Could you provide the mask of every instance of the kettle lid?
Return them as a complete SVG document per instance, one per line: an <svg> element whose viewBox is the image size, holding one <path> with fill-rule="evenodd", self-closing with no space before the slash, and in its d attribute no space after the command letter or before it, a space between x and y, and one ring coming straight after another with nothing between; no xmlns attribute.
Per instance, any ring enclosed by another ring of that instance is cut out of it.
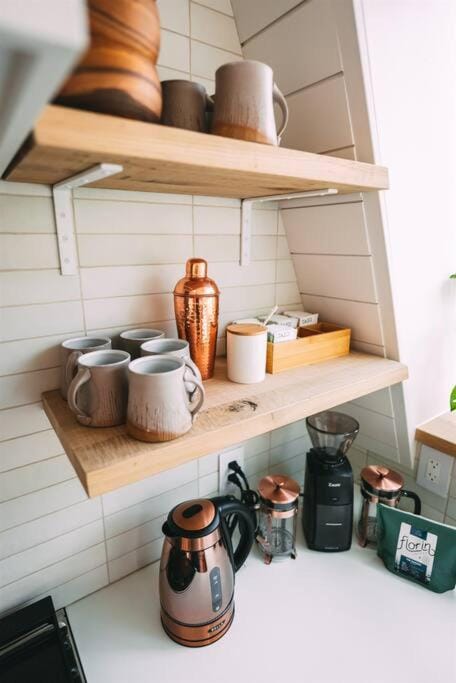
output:
<svg viewBox="0 0 456 683"><path fill-rule="evenodd" d="M167 520L172 524L174 533L184 535L182 536L190 535L194 537L199 535L199 532L204 535L213 529L213 524L215 520L218 525L218 519L217 510L213 502L208 499L194 499L182 503L175 507L171 512Z"/></svg>
<svg viewBox="0 0 456 683"><path fill-rule="evenodd" d="M362 482L370 492L375 493L380 495L394 492L398 492L402 489L404 482L402 475L395 471L383 466L371 465L363 468L360 475Z"/></svg>

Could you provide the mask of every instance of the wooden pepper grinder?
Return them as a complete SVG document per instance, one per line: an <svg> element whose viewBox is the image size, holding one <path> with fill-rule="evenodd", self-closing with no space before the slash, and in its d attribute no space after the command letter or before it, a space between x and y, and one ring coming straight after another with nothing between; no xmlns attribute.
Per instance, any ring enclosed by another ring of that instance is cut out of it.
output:
<svg viewBox="0 0 456 683"><path fill-rule="evenodd" d="M211 279L207 277L207 262L200 258L193 258L186 261L186 275L177 282L174 291L174 304L176 321L179 338L185 339L189 342L191 358L199 368L203 380L213 377L216 350L218 323L219 301L219 290L217 284Z"/></svg>

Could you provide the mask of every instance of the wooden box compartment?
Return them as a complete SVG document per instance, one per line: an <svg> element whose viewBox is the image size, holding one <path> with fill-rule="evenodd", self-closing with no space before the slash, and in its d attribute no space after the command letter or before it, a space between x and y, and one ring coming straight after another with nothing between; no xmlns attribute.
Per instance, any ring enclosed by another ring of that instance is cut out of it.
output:
<svg viewBox="0 0 456 683"><path fill-rule="evenodd" d="M298 367L312 364L349 354L351 330L331 323L320 322L313 325L298 328L298 339L274 344L269 341L267 345L267 353L266 368L267 372L273 374Z"/></svg>

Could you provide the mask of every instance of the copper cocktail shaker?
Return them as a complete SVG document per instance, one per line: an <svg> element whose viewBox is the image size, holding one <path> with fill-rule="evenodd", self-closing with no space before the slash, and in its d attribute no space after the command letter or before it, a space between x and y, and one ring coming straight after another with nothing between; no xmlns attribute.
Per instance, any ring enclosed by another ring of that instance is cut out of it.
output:
<svg viewBox="0 0 456 683"><path fill-rule="evenodd" d="M208 379L213 376L217 337L219 301L219 290L215 282L207 276L207 262L200 258L193 258L186 261L186 275L176 285L174 291L174 304L176 321L179 338L189 341L191 357L198 367L204 380Z"/></svg>

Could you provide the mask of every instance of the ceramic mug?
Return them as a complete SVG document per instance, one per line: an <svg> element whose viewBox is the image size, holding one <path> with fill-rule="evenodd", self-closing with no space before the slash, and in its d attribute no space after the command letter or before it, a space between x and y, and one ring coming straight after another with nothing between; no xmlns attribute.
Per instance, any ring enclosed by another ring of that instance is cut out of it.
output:
<svg viewBox="0 0 456 683"><path fill-rule="evenodd" d="M186 360L168 355L144 356L131 362L128 369L129 379L129 392L127 416L127 432L136 439L149 442L161 442L175 439L190 430L195 416L203 404L205 393L202 383L193 375L193 371ZM194 401L190 401L189 393L186 388L187 383L197 388L198 398Z"/></svg>
<svg viewBox="0 0 456 683"><path fill-rule="evenodd" d="M185 340L174 338L176 339L163 339L151 340L141 345L141 356L158 355L169 355L186 360L187 364L192 370L197 379L201 382L202 380L201 374L199 369L190 357L189 343ZM196 389L193 385L186 383L187 390L192 396Z"/></svg>
<svg viewBox="0 0 456 683"><path fill-rule="evenodd" d="M78 359L78 372L72 381L68 390L68 404L71 411L75 414L78 421L85 426L98 427L116 426L125 422L128 396L128 378L127 371L131 358L127 352L119 350L102 350L85 354Z"/></svg>
<svg viewBox="0 0 456 683"><path fill-rule="evenodd" d="M103 349L111 349L111 339L108 337L88 337L82 337L69 339L63 342L60 347L61 365L61 380L60 384L61 394L64 400L67 400L67 394L69 386L77 370L77 363L79 358L84 354Z"/></svg>
<svg viewBox="0 0 456 683"><path fill-rule="evenodd" d="M212 130L212 134L272 145L278 145L288 122L288 107L284 96L274 82L272 69L268 65L252 60L245 60L225 64L216 70L216 88ZM274 114L274 103L278 104L282 110L283 121L279 131L277 132Z"/></svg>
<svg viewBox="0 0 456 683"><path fill-rule="evenodd" d="M213 101L208 95L204 86L197 83L186 80L166 80L161 82L162 89L163 105L161 120L163 125L201 132L207 132L208 128L207 119L207 112L212 111L213 107Z"/></svg>
<svg viewBox="0 0 456 683"><path fill-rule="evenodd" d="M141 345L145 342L154 339L164 338L165 334L162 330L143 328L145 329L136 329L126 330L120 333L120 345L123 350L130 353L132 360L140 357L141 353L140 354Z"/></svg>

